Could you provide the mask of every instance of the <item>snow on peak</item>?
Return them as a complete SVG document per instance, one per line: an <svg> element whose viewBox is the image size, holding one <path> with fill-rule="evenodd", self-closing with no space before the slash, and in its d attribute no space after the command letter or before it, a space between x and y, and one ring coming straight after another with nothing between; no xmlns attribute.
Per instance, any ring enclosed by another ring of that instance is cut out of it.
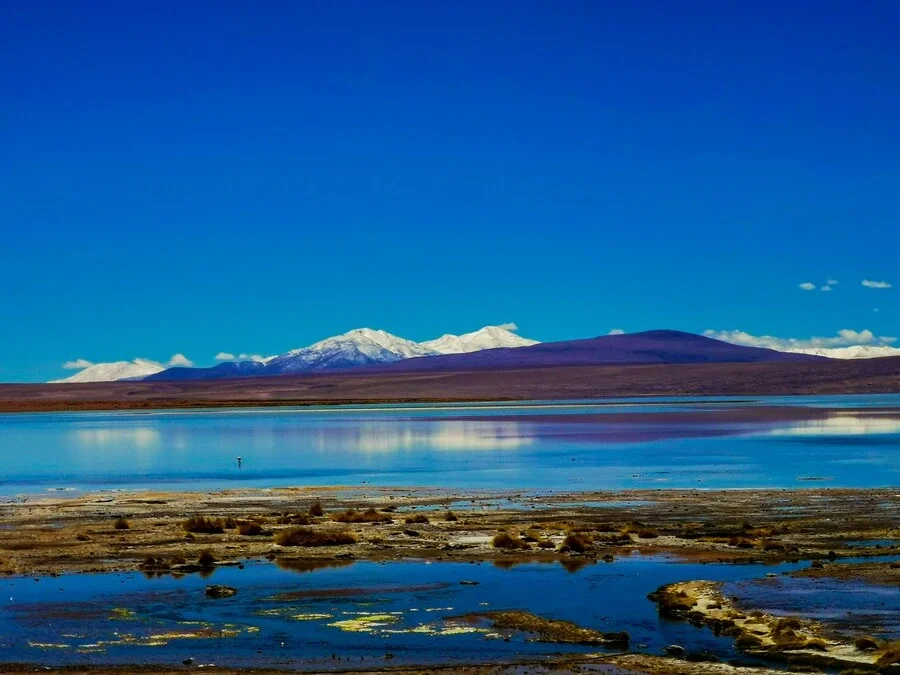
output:
<svg viewBox="0 0 900 675"><path fill-rule="evenodd" d="M538 344L537 341L524 338L508 330L495 326L486 326L476 331L460 335L446 334L436 339L420 343L421 346L440 354L465 353L497 348L514 348Z"/></svg>
<svg viewBox="0 0 900 675"><path fill-rule="evenodd" d="M413 341L398 337L385 331L366 328L360 328L315 343L305 348L293 350L270 361L267 365L280 372L337 368L392 362L412 357L429 355L434 353Z"/></svg>
<svg viewBox="0 0 900 675"><path fill-rule="evenodd" d="M138 358L131 361L123 361L93 364L67 378L52 381L52 383L78 383L101 382L130 379L139 379L166 370L163 365L153 361Z"/></svg>

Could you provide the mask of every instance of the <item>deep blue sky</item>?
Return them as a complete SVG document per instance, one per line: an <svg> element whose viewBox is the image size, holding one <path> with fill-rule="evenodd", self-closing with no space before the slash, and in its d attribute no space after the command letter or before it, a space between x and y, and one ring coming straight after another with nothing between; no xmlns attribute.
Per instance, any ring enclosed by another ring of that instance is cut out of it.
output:
<svg viewBox="0 0 900 675"><path fill-rule="evenodd" d="M175 351L207 364L217 351L275 353L359 326L381 328L417 340L514 320L526 336L547 340L592 336L616 328L736 329L785 336L833 335L839 328L870 329L880 336L900 334L897 289L862 288L862 278L900 282L900 3L894 2L357 2L93 2L6 0L0 12L0 380L40 380L61 375L64 360L165 359ZM831 293L800 291L799 282L842 281Z"/></svg>

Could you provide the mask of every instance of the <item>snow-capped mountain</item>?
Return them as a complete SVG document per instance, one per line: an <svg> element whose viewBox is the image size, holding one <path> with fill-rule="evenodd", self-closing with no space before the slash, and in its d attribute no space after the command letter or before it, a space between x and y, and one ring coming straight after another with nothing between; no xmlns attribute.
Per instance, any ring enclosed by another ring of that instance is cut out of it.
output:
<svg viewBox="0 0 900 675"><path fill-rule="evenodd" d="M123 361L94 364L67 378L51 381L55 383L83 383L141 379L165 370L164 366L156 362L144 359L135 359L131 361Z"/></svg>
<svg viewBox="0 0 900 675"><path fill-rule="evenodd" d="M431 353L442 354L467 353L488 349L530 346L538 343L537 341L521 337L510 331L496 326L488 326L479 330L461 335L446 334L436 339L419 343L419 346L428 349Z"/></svg>
<svg viewBox="0 0 900 675"><path fill-rule="evenodd" d="M806 348L800 348L785 350L794 353L810 354L814 355L837 359L866 359L893 356L900 356L900 348L883 345L855 345L844 347Z"/></svg>
<svg viewBox="0 0 900 675"><path fill-rule="evenodd" d="M123 379L182 380L226 379L240 377L263 376L312 371L340 369L389 363L417 357L474 352L488 349L530 346L538 343L496 326L488 326L476 331L460 335L447 334L439 338L421 343L399 337L385 331L366 328L355 329L341 335L325 339L307 347L292 350L277 356L255 361L229 361L210 368L176 367L167 369L154 362L138 359L134 361L94 365L60 382L110 381Z"/></svg>
<svg viewBox="0 0 900 675"><path fill-rule="evenodd" d="M349 331L344 334L326 339L305 348L292 350L267 362L265 370L269 374L328 369L333 369L392 362L408 358L430 355L435 353L418 343L395 336L385 331L362 328Z"/></svg>

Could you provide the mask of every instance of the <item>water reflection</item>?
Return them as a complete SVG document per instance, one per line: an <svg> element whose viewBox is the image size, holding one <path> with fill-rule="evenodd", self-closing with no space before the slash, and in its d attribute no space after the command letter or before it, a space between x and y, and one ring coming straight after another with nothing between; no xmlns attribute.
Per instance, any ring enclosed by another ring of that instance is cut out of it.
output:
<svg viewBox="0 0 900 675"><path fill-rule="evenodd" d="M507 450L532 445L536 440L536 430L530 425L514 422L440 422L427 424L400 421L396 422L368 422L353 426L318 428L315 435L316 447L321 450L338 450L354 448L367 452L391 452L421 447L452 451L465 450Z"/></svg>
<svg viewBox="0 0 900 675"><path fill-rule="evenodd" d="M218 411L50 414L0 417L0 446L14 452L16 461L0 463L0 494L11 495L54 487L156 487L182 489L213 489L227 486L344 485L359 483L497 489L634 489L658 487L797 487L799 477L828 476L831 486L862 487L896 485L900 480L900 409L864 410L864 397L858 410L826 411L819 407L799 411L796 400L788 411L767 401L766 407L719 403L714 411L698 412L697 405L625 415L571 415L571 409L533 406L526 414L474 415L468 409L436 415L428 406L396 414L366 410L342 411Z"/></svg>
<svg viewBox="0 0 900 675"><path fill-rule="evenodd" d="M142 448L160 444L160 430L148 427L125 427L82 428L73 430L70 435L71 442L78 445L89 446L131 445Z"/></svg>
<svg viewBox="0 0 900 675"><path fill-rule="evenodd" d="M795 421L761 433L772 435L797 436L869 435L874 434L900 434L900 418L874 415L856 416L839 414L820 419L800 421Z"/></svg>

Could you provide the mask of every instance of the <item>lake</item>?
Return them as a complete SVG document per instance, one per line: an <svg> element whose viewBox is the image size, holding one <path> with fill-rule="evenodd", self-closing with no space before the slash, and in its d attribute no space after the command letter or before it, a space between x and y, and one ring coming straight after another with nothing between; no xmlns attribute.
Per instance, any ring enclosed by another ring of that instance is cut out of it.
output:
<svg viewBox="0 0 900 675"><path fill-rule="evenodd" d="M10 414L0 415L0 495L5 497L51 490L64 494L91 490L149 488L179 489L335 485L403 486L564 491L663 488L794 488L818 484L847 487L900 486L900 395L875 396L627 399L608 401L553 401L505 404L352 406L178 411Z"/></svg>

